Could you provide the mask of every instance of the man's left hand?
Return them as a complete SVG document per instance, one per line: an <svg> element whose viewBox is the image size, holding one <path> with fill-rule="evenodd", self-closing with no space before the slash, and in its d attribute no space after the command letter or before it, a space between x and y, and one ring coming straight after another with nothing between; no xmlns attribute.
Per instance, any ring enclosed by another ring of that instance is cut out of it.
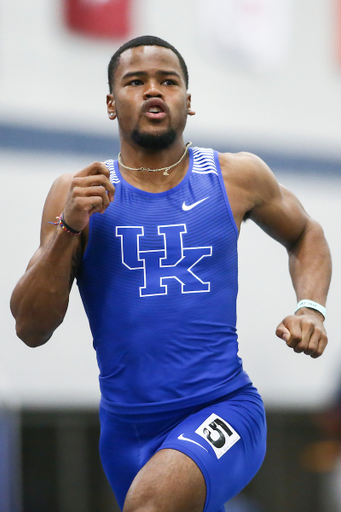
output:
<svg viewBox="0 0 341 512"><path fill-rule="evenodd" d="M285 341L288 346L292 348L295 352L299 353L303 352L313 358L320 357L324 351L328 341L327 335L323 323L323 318L321 314L312 310L305 308L303 308L294 315L287 316L278 326L276 330L276 335Z"/></svg>

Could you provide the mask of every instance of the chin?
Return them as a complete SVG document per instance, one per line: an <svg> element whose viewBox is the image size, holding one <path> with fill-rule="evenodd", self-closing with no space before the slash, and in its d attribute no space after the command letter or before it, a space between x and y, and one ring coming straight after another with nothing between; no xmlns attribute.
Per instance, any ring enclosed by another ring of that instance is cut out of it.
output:
<svg viewBox="0 0 341 512"><path fill-rule="evenodd" d="M176 131L171 127L163 131L160 131L156 133L148 132L144 132L137 128L134 129L131 135L133 142L141 147L145 149L156 150L161 150L166 149L172 145L176 139Z"/></svg>

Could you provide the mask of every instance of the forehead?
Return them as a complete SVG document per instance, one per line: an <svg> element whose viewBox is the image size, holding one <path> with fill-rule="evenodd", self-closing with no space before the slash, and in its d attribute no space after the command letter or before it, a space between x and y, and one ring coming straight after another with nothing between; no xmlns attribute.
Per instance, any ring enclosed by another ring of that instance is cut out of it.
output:
<svg viewBox="0 0 341 512"><path fill-rule="evenodd" d="M167 48L156 46L140 46L126 50L121 54L118 66L115 75L115 79L118 80L128 73L136 71L155 72L159 70L168 71L175 71L184 79L179 60L176 54L171 50Z"/></svg>

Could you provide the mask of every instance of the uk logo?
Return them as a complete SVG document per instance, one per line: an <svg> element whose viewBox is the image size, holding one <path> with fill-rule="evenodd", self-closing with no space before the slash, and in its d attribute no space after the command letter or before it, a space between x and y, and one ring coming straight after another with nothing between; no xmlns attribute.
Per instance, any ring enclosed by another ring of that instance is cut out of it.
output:
<svg viewBox="0 0 341 512"><path fill-rule="evenodd" d="M180 285L181 293L197 293L210 292L210 282L203 281L195 272L195 266L204 258L212 256L212 247L184 247L183 237L187 232L186 224L176 224L172 225L161 225L157 227L157 233L161 237L163 248L155 250L140 250L141 240L145 235L144 226L116 226L116 236L120 238L122 263L131 271L140 271L143 276L143 285L139 289L140 297L160 295L167 295L169 280L176 280Z"/></svg>

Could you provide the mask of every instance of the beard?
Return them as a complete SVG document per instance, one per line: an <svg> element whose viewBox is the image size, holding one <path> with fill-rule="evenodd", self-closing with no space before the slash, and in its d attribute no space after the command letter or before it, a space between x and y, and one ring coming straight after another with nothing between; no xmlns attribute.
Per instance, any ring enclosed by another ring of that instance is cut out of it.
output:
<svg viewBox="0 0 341 512"><path fill-rule="evenodd" d="M176 132L174 128L170 127L165 131L158 134L153 134L146 132L142 132L137 126L132 132L131 136L134 143L145 149L152 150L162 150L166 149L171 146L174 142L176 138Z"/></svg>

